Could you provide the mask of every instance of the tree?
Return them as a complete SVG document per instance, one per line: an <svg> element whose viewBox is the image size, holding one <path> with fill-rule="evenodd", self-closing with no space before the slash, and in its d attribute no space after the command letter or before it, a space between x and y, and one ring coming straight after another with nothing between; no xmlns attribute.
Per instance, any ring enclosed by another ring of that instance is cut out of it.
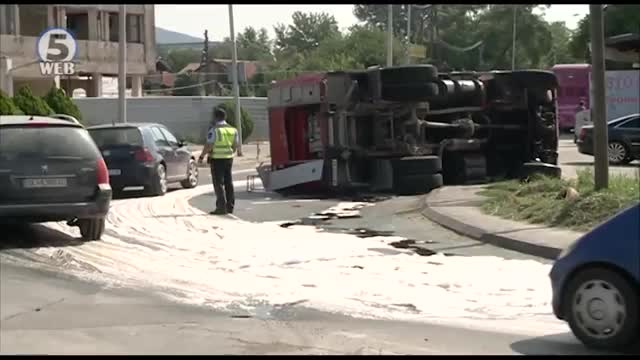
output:
<svg viewBox="0 0 640 360"><path fill-rule="evenodd" d="M254 124L252 119L249 113L242 107L240 107L241 111L242 140L243 144L253 132ZM235 127L235 103L232 101L227 101L219 106L226 112L227 123Z"/></svg>
<svg viewBox="0 0 640 360"><path fill-rule="evenodd" d="M198 84L198 82L196 78L191 72L187 74L180 74L177 78L174 83L174 87L178 89L173 90L173 96L199 96L201 88L200 86L194 86Z"/></svg>
<svg viewBox="0 0 640 360"><path fill-rule="evenodd" d="M43 98L35 96L33 94L28 86L24 86L19 89L13 100L16 106L26 115L45 116L52 115L54 112L44 100Z"/></svg>
<svg viewBox="0 0 640 360"><path fill-rule="evenodd" d="M609 37L629 33L640 33L640 5L610 5L606 10L604 14L605 28L605 37ZM569 48L571 55L575 58L590 63L590 53L587 46L590 42L590 16L586 15L580 22L569 43Z"/></svg>
<svg viewBox="0 0 640 360"><path fill-rule="evenodd" d="M321 42L330 38L340 36L340 33L337 22L333 16L325 13L305 13L297 11L292 16L292 24L288 26L280 24L274 27L276 35L275 44L276 50L281 53L287 53L296 52L304 54L309 52L317 48Z"/></svg>
<svg viewBox="0 0 640 360"><path fill-rule="evenodd" d="M11 97L7 96L4 92L0 91L0 115L18 115L22 114L22 113L19 108L15 105Z"/></svg>
<svg viewBox="0 0 640 360"><path fill-rule="evenodd" d="M565 22L561 21L559 22L554 22L548 25L552 38L552 45L551 52L545 56L543 62L547 68L549 68L556 64L562 64L573 63L579 61L571 53L569 49L569 44L571 39L572 33L566 26Z"/></svg>
<svg viewBox="0 0 640 360"><path fill-rule="evenodd" d="M59 114L63 114L71 116L75 118L80 121L82 121L82 115L77 105L72 101L71 97L67 96L64 91L53 86L44 98L44 99L54 113Z"/></svg>
<svg viewBox="0 0 640 360"><path fill-rule="evenodd" d="M246 27L243 32L238 34L236 40L238 49L239 57L244 60L256 61L257 60L269 61L273 60L273 56L271 52L271 42L269 38L267 30L264 27L257 31L252 27Z"/></svg>

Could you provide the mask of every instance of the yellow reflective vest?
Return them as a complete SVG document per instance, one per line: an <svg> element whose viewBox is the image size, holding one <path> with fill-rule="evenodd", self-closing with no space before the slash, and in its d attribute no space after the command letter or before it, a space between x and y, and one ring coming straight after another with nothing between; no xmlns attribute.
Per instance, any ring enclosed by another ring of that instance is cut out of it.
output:
<svg viewBox="0 0 640 360"><path fill-rule="evenodd" d="M215 134L215 140L210 154L210 158L215 159L229 159L234 157L233 146L237 132L236 129L228 125L224 126L214 128Z"/></svg>

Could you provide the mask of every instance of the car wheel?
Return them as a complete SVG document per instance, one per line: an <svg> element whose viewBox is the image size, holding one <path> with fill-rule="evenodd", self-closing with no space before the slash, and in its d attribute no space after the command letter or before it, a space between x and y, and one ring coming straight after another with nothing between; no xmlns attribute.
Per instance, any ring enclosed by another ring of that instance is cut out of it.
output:
<svg viewBox="0 0 640 360"><path fill-rule="evenodd" d="M431 155L429 156L417 156L405 157L392 160L392 162L395 173L401 176L406 175L421 175L438 173L442 171L442 162L440 157Z"/></svg>
<svg viewBox="0 0 640 360"><path fill-rule="evenodd" d="M96 219L79 219L77 223L83 240L87 241L100 240L105 228L105 222L106 222L104 218L100 218Z"/></svg>
<svg viewBox="0 0 640 360"><path fill-rule="evenodd" d="M626 146L622 143L617 141L611 141L608 146L608 157L610 164L614 165L618 165L625 164L629 162L629 158L628 153Z"/></svg>
<svg viewBox="0 0 640 360"><path fill-rule="evenodd" d="M630 281L616 272L605 268L591 268L579 272L569 282L563 297L563 312L575 336L586 345L593 348L614 350L631 345L636 339L640 330L639 312L640 308L637 290Z"/></svg>
<svg viewBox="0 0 640 360"><path fill-rule="evenodd" d="M145 192L153 196L161 196L166 194L168 188L168 184L165 165L159 163L157 167L156 173L152 182L152 185L147 188L145 188Z"/></svg>
<svg viewBox="0 0 640 360"><path fill-rule="evenodd" d="M181 182L181 186L188 189L190 188L194 188L198 185L199 177L199 172L197 164L192 158L189 162L188 170L187 175L187 179L186 179Z"/></svg>

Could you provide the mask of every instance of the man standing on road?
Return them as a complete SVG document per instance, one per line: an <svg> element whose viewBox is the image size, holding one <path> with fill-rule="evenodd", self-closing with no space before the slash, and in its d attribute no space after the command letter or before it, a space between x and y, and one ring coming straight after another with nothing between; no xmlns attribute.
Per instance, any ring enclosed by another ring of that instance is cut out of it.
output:
<svg viewBox="0 0 640 360"><path fill-rule="evenodd" d="M574 127L574 143L577 143L578 137L582 127L590 124L590 114L585 105L585 101L581 99L576 111Z"/></svg>
<svg viewBox="0 0 640 360"><path fill-rule="evenodd" d="M216 194L216 209L209 213L215 215L223 215L233 213L235 201L232 173L232 167L234 155L239 145L240 141L238 131L225 121L226 116L226 112L219 107L214 109L214 116L212 125L208 131L207 138L204 148L198 160L202 164L205 155L209 154L209 161L215 194Z"/></svg>

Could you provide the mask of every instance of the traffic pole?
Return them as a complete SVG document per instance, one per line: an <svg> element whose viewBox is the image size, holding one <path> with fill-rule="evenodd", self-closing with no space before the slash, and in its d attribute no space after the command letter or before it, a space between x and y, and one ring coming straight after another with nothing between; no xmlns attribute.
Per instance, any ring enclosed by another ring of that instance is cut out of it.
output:
<svg viewBox="0 0 640 360"><path fill-rule="evenodd" d="M411 15L412 5L408 3L407 8L407 57L406 62L408 66L411 62L411 55L410 51L411 43Z"/></svg>
<svg viewBox="0 0 640 360"><path fill-rule="evenodd" d="M517 27L517 5L513 4L513 19L512 40L512 71L516 70L515 69L516 61L516 49Z"/></svg>
<svg viewBox="0 0 640 360"><path fill-rule="evenodd" d="M387 34L387 67L393 66L393 5L389 3L388 8L388 13Z"/></svg>
<svg viewBox="0 0 640 360"><path fill-rule="evenodd" d="M123 123L127 123L126 104L126 28L126 5L120 5L119 10L119 53L118 76L118 110L119 120ZM111 124L115 126L115 121Z"/></svg>
<svg viewBox="0 0 640 360"><path fill-rule="evenodd" d="M590 4L591 34L591 53L592 67L591 76L592 92L593 98L591 102L591 116L594 127L594 178L595 190L605 189L608 188L609 175L608 166L608 134L606 104L605 69L604 46L604 30L603 9L601 4Z"/></svg>
<svg viewBox="0 0 640 360"><path fill-rule="evenodd" d="M239 95L238 72L237 51L237 47L234 29L234 25L233 8L231 4L228 5L229 15L230 35L230 39L232 43L232 73L233 89L235 104L235 121L236 127L240 141L239 145L237 149L237 156L243 156L242 149L242 137L241 114L241 109Z"/></svg>

